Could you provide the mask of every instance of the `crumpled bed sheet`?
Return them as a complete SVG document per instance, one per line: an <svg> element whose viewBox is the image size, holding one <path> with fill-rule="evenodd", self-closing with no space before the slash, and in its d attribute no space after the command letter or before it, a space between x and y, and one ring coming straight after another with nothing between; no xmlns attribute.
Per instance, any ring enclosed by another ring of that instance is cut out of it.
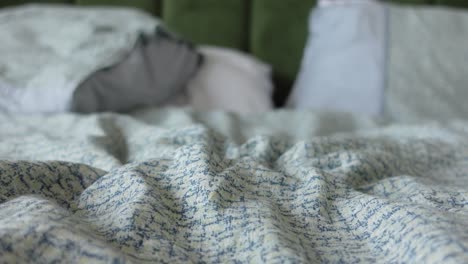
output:
<svg viewBox="0 0 468 264"><path fill-rule="evenodd" d="M130 116L111 114L79 115L69 114L24 116L0 114L0 254L1 262L165 263L197 262L202 263L235 262L269 263L292 262L356 263L361 262L392 263L462 263L468 261L468 122L457 121L403 125L345 114L278 111L254 116L242 116L224 113L193 113L187 110L163 110L149 109L135 112Z"/></svg>

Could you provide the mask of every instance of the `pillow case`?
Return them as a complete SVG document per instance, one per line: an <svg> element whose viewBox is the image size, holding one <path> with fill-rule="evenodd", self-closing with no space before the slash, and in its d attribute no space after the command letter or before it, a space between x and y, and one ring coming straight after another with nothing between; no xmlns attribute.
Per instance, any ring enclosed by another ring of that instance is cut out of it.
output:
<svg viewBox="0 0 468 264"><path fill-rule="evenodd" d="M183 88L196 71L200 57L198 52L190 44L165 32L159 20L145 13L129 8L97 8L72 7L64 5L27 5L0 10L0 33L2 40L0 47L0 110L17 113L48 113L72 111L87 113L101 111L123 112L137 107L161 104Z"/></svg>
<svg viewBox="0 0 468 264"><path fill-rule="evenodd" d="M371 1L320 1L318 7L313 9L309 18L309 36L304 52L301 68L288 101L288 106L298 109L332 110L359 113L371 115L379 115L382 111L382 99L384 87L384 61L385 53L384 44L386 40L385 11L379 4Z"/></svg>
<svg viewBox="0 0 468 264"><path fill-rule="evenodd" d="M272 98L273 86L271 75L271 67L250 55L232 49L210 46L200 46L198 50L203 56L203 62L196 74L187 84L185 95L185 99L180 97L174 100L171 104L182 105L187 104L196 111L205 111L220 110L241 113L252 113L268 111L273 108Z"/></svg>
<svg viewBox="0 0 468 264"><path fill-rule="evenodd" d="M81 82L94 71L111 66L120 61L130 52L141 34L152 34L160 23L149 15L132 9L114 8L74 8L63 5L27 5L17 7L0 9L0 34L2 41L0 48L0 109L5 111L12 112L34 113L39 112L61 112L70 110L72 93Z"/></svg>
<svg viewBox="0 0 468 264"><path fill-rule="evenodd" d="M148 106L159 106L165 103L175 95L181 93L190 79L196 74L202 60L201 54L189 43L172 36L162 29L158 29L155 35L147 37L142 36L134 48L125 59L109 68L91 74L73 93L71 110L75 112L86 113L107 111L126 112L136 108Z"/></svg>
<svg viewBox="0 0 468 264"><path fill-rule="evenodd" d="M376 115L383 115L397 121L410 122L429 119L468 118L468 105L464 103L468 96L468 77L466 73L468 69L468 15L465 11L439 7L397 5L373 1L350 1L324 1L311 15L310 34L301 69L289 101L290 105L297 108L324 108Z"/></svg>

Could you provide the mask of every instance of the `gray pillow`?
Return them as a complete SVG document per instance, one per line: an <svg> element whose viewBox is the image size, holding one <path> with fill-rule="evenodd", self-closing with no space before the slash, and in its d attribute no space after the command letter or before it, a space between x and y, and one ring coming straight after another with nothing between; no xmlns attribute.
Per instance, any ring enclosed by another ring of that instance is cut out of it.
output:
<svg viewBox="0 0 468 264"><path fill-rule="evenodd" d="M122 61L110 68L101 70L93 74L77 87L73 94L71 110L77 112L86 113L107 111L124 112L140 107L151 106L159 106L165 103L182 92L188 82L195 74L201 62L202 57L192 45L188 42L175 38L159 28L155 36L141 38L134 50Z"/></svg>

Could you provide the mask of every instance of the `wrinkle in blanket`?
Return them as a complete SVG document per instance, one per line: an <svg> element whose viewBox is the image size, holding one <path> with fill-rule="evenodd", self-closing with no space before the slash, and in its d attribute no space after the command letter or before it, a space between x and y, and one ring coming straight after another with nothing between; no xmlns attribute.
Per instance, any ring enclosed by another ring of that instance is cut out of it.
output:
<svg viewBox="0 0 468 264"><path fill-rule="evenodd" d="M231 134L223 132L222 124L234 124L226 114L207 114L195 122L191 113L177 110L167 112L155 110L149 120L143 115L127 116L103 114L88 116L67 115L18 117L22 122L17 124L0 115L1 125L0 136L9 135L11 142L1 141L0 156L6 156L15 148L14 159L0 162L0 255L7 261L122 263L187 262L216 263L222 262L313 263L375 262L380 263L464 263L468 256L468 165L467 124L460 122L406 126L381 124L376 121L359 119L347 120L348 132L339 126L324 137L318 124L330 118L311 113L301 124L309 124L300 131L281 129L285 123L304 117L302 113L279 112L256 116L257 125L270 123L269 133L258 133L248 116L236 116L236 123L248 124ZM43 129L16 136L10 131L24 128L23 123ZM349 115L334 114L333 120L350 119ZM44 138L39 135L45 131L56 137ZM59 132L60 126L71 130Z"/></svg>

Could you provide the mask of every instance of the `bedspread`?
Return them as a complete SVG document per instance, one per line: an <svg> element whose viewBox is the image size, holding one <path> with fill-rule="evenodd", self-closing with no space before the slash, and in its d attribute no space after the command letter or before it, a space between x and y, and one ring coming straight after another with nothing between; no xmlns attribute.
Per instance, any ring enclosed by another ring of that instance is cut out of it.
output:
<svg viewBox="0 0 468 264"><path fill-rule="evenodd" d="M135 112L128 116L112 114L80 115L69 114L24 116L0 115L0 262L154 263L283 262L355 263L360 262L395 263L462 263L468 260L468 123L462 121L401 125L344 114L277 111L254 116L244 116L222 113L193 113L187 110L153 110Z"/></svg>

